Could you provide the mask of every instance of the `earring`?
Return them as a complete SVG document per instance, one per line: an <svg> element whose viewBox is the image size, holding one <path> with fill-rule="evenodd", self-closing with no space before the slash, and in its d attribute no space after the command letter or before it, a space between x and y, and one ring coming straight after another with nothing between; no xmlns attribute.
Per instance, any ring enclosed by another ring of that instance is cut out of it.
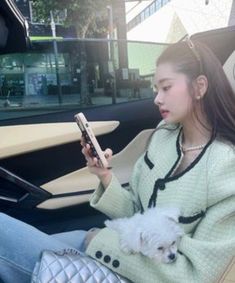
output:
<svg viewBox="0 0 235 283"><path fill-rule="evenodd" d="M195 97L197 98L195 99L200 100L201 98L201 96L199 95Z"/></svg>

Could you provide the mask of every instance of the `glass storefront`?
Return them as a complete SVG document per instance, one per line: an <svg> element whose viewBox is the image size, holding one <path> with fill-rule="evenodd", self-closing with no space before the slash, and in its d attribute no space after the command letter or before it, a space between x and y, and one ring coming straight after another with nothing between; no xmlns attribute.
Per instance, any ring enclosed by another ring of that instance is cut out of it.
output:
<svg viewBox="0 0 235 283"><path fill-rule="evenodd" d="M82 41L76 40L60 40L56 42L50 41L43 41L33 42L30 49L27 53L3 55L0 56L0 119L4 119L14 117L35 113L36 114L74 107L93 107L101 105L124 102L139 99L145 99L153 96L152 87L152 79L155 67L155 62L158 57L166 46L152 43L134 42L123 41L91 40Z"/></svg>

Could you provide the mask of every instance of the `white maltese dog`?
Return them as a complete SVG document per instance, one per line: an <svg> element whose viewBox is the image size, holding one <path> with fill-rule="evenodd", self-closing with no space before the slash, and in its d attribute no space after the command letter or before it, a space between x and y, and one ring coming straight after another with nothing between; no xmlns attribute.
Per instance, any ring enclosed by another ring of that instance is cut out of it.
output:
<svg viewBox="0 0 235 283"><path fill-rule="evenodd" d="M183 229L178 224L178 218L181 212L176 208L162 208L154 207L156 208L151 208L144 212L144 214L137 213L133 216L129 218L122 218L104 221L106 226L118 232L120 243L120 247L122 251L129 254L134 253L141 253L159 263L171 263L176 259L177 253L177 246L181 237L183 236Z"/></svg>

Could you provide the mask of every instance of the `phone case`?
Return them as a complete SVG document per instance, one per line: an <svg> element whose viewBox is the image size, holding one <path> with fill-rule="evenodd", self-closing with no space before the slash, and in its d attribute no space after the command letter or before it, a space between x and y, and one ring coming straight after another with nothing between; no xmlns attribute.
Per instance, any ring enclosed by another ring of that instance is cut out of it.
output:
<svg viewBox="0 0 235 283"><path fill-rule="evenodd" d="M97 158L99 162L102 167L106 168L108 167L108 163L100 146L97 140L89 123L86 118L82 112L79 113L74 116L74 117L79 127L86 142L87 143L90 145L91 151L93 156Z"/></svg>

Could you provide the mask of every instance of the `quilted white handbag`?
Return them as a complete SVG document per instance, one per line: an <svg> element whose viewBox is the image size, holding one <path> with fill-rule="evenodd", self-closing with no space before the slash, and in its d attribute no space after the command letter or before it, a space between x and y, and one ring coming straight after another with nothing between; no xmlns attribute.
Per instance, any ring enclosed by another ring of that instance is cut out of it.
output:
<svg viewBox="0 0 235 283"><path fill-rule="evenodd" d="M55 252L47 250L42 253L41 261L36 264L33 274L32 278L31 283L93 283L131 283L130 281L113 272L105 266L94 260L86 255L81 253L76 250L65 250L61 252Z"/></svg>

